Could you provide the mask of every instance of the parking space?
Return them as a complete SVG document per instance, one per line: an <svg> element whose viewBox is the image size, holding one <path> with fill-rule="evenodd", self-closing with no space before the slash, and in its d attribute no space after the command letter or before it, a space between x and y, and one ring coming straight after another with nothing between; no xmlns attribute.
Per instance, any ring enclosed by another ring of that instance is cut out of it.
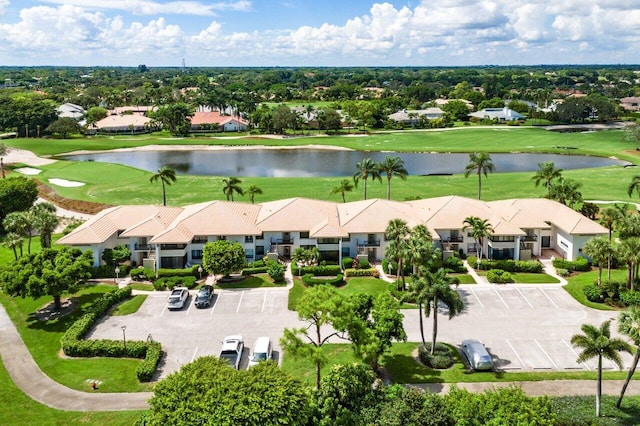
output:
<svg viewBox="0 0 640 426"><path fill-rule="evenodd" d="M181 365L191 362L198 357L219 354L224 336L242 334L245 345L240 367L247 368L251 347L259 336L267 336L271 338L274 350L274 360L279 361L281 352L279 340L285 327L300 327L296 312L287 311L287 289L249 289L245 290L216 290L211 307L199 309L194 306L195 291L191 292L187 305L182 310L168 311L167 306L168 292L150 294L135 314L125 316L109 317L99 323L92 333L90 338L123 339L123 325L126 331L126 339L135 340L144 340L148 338L161 342L166 355L159 369L161 378L179 369Z"/></svg>

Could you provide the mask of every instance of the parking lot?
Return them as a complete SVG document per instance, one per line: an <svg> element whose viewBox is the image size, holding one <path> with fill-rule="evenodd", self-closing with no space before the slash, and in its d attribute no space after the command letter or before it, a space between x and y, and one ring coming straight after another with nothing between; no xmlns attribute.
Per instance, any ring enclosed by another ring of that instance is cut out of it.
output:
<svg viewBox="0 0 640 426"><path fill-rule="evenodd" d="M580 332L580 326L585 323L598 325L606 319L617 319L617 312L592 310L579 304L559 285L463 285L457 288L466 305L465 312L449 321L445 310L439 313L438 341L459 345L462 340L472 338L481 340L492 355L497 371L587 371L596 369L596 359L580 364L576 362L577 352L570 344L571 336ZM281 288L239 290L217 290L210 308L196 309L193 303L196 291L192 291L186 308L170 312L166 307L168 292L152 293L135 314L105 318L94 330L92 338L143 340L150 338L161 342L166 353L159 375L163 377L196 358L205 355L218 355L223 338L228 335L240 334L244 337L245 347L240 367L246 368L251 347L258 336L269 336L274 344L274 358L279 362L281 351L279 341L284 328L305 326L297 318L297 314L287 310L288 289ZM409 341L420 342L418 310L403 310L405 328ZM432 318L426 318L425 323L425 336L428 342L431 336ZM623 354L624 366L630 366L631 356ZM617 369L611 362L604 360L604 369ZM613 320L612 331L615 335L617 324Z"/></svg>
<svg viewBox="0 0 640 426"><path fill-rule="evenodd" d="M274 346L274 357L277 362L280 358L280 350L279 339L284 328L298 326L297 313L287 311L287 301L288 289L216 290L211 308L197 309L193 303L196 291L192 291L187 304L182 310L170 311L166 308L168 292L152 293L136 313L131 315L108 317L97 326L91 337L98 338L144 340L151 338L162 343L166 356L160 370L161 378L198 357L206 355L218 355L224 336L240 334L244 337L245 347L240 367L246 368L251 347L256 339L261 336L270 336ZM123 336L122 326L126 326Z"/></svg>

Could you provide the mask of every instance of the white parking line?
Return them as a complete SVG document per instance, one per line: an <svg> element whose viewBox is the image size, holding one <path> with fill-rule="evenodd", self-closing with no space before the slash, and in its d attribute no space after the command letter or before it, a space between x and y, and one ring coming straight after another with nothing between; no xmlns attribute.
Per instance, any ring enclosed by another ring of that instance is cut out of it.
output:
<svg viewBox="0 0 640 426"><path fill-rule="evenodd" d="M222 295L223 294L219 292L217 294L216 292L215 301L211 308L210 316L212 316L215 309L219 302Z"/></svg>
<svg viewBox="0 0 640 426"><path fill-rule="evenodd" d="M484 306L477 295L474 291L474 290L470 288L471 289L469 289L479 304L483 309L485 308Z"/></svg>
<svg viewBox="0 0 640 426"><path fill-rule="evenodd" d="M518 292L524 299L530 307L531 308L533 309L534 307L524 294L522 292L519 288L516 287L516 289Z"/></svg>
<svg viewBox="0 0 640 426"><path fill-rule="evenodd" d="M576 357L576 359L577 359L579 355L575 352L574 348L570 345L563 339L562 340L562 341ZM582 365L589 371L591 371L591 368L585 363L587 362L582 362Z"/></svg>
<svg viewBox="0 0 640 426"><path fill-rule="evenodd" d="M507 305L505 301L496 289L494 287L494 291L499 298L508 310L509 309L510 309L508 305Z"/></svg>
<svg viewBox="0 0 640 426"><path fill-rule="evenodd" d="M558 306L547 294L541 287L540 290L543 294L554 306L554 307L558 308Z"/></svg>
<svg viewBox="0 0 640 426"><path fill-rule="evenodd" d="M538 339L534 339L534 341L543 353L548 359L556 370L559 369L553 360L544 349L537 340Z"/></svg>
<svg viewBox="0 0 640 426"><path fill-rule="evenodd" d="M196 357L197 351L198 351L198 347L196 347L192 357L191 360L192 363Z"/></svg>
<svg viewBox="0 0 640 426"><path fill-rule="evenodd" d="M243 297L245 292L243 290L241 293L241 296L237 306L236 313L239 312L239 311Z"/></svg>
<svg viewBox="0 0 640 426"><path fill-rule="evenodd" d="M267 297L267 293L265 290L264 294L262 307L261 312L264 312L264 310L266 302Z"/></svg>
<svg viewBox="0 0 640 426"><path fill-rule="evenodd" d="M523 367L526 368L526 365L513 346L509 341L508 339L505 339L507 343L518 359Z"/></svg>
<svg viewBox="0 0 640 426"><path fill-rule="evenodd" d="M188 316L192 307L195 304L193 303L189 303L189 304L186 314Z"/></svg>

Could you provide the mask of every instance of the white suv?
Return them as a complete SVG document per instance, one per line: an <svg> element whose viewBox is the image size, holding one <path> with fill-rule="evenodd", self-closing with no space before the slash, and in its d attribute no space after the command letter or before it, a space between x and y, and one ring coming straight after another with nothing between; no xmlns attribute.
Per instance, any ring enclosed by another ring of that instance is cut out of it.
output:
<svg viewBox="0 0 640 426"><path fill-rule="evenodd" d="M189 296L189 290L185 287L175 287L172 291L168 299L167 308L170 310L177 310L182 309L185 305Z"/></svg>

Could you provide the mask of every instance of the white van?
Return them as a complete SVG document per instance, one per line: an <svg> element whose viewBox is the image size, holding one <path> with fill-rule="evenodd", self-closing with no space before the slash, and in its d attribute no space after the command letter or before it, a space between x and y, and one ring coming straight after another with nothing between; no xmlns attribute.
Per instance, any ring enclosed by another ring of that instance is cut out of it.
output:
<svg viewBox="0 0 640 426"><path fill-rule="evenodd" d="M248 367L251 367L257 364L261 361L268 360L272 360L272 345L271 341L269 337L258 337L253 346L251 355L249 361Z"/></svg>

